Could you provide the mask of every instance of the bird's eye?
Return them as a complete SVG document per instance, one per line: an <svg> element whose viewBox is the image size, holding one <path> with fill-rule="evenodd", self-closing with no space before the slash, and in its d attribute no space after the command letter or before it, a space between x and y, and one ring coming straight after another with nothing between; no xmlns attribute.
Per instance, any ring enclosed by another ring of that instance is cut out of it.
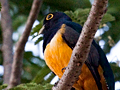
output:
<svg viewBox="0 0 120 90"><path fill-rule="evenodd" d="M46 18L46 20L49 20L53 18L53 14L48 14Z"/></svg>

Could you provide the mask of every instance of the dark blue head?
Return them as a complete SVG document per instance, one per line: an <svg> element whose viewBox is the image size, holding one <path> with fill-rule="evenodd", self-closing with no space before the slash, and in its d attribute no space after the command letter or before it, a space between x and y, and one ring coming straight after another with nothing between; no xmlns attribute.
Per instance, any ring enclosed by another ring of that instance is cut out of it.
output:
<svg viewBox="0 0 120 90"><path fill-rule="evenodd" d="M72 21L70 17L68 17L65 13L59 12L53 12L55 13L51 13L47 14L45 18L44 19L43 24L45 27L45 29L48 29L56 25L56 24L67 20L68 21Z"/></svg>
<svg viewBox="0 0 120 90"><path fill-rule="evenodd" d="M55 13L50 13L45 16L47 17L45 17L43 22L43 26L40 31L39 34L43 34L43 39L44 41L43 46L43 50L44 50L46 46L50 41L56 33L60 28L63 23L70 22L72 21L70 17L68 17L65 13L59 12L53 12Z"/></svg>

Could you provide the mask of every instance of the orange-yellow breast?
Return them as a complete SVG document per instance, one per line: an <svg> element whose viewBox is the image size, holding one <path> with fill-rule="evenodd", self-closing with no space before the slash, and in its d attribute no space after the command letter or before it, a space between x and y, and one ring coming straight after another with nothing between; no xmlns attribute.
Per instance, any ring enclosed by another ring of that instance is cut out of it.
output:
<svg viewBox="0 0 120 90"><path fill-rule="evenodd" d="M53 72L57 75L58 75L59 78L61 78L63 74L62 69L63 68L65 68L67 66L70 59L70 57L72 53L71 47L70 49L65 42L63 40L60 33L57 33L51 41L46 47L44 54L44 56L46 63Z"/></svg>
<svg viewBox="0 0 120 90"><path fill-rule="evenodd" d="M62 69L66 67L67 67L68 64L72 53L72 49L66 44L62 38L62 36L61 36L64 31L64 29L60 29L55 35L52 39L51 41L46 47L44 54L44 58L46 62L46 63L51 70L60 78L61 78L63 74ZM96 83L90 71L86 65L84 64L82 68L81 73L79 77L79 80L72 86L75 88L77 89L75 90L98 90ZM103 88L103 90L107 90L105 80L104 80L102 68L99 66L98 70L100 74L102 86Z"/></svg>

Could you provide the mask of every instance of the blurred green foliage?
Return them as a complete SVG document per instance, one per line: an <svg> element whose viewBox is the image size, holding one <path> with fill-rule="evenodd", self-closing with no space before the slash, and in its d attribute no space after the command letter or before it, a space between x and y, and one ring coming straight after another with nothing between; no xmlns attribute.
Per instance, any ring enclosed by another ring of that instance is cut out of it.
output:
<svg viewBox="0 0 120 90"><path fill-rule="evenodd" d="M1 2L0 5L0 12L1 10L2 6L1 8Z"/></svg>
<svg viewBox="0 0 120 90"><path fill-rule="evenodd" d="M7 87L9 85L5 84L2 84L4 85L0 85L0 90L1 90Z"/></svg>
<svg viewBox="0 0 120 90"><path fill-rule="evenodd" d="M115 81L120 81L120 68L115 62L111 62L110 65L113 71L114 75Z"/></svg>
<svg viewBox="0 0 120 90"><path fill-rule="evenodd" d="M39 88L43 88L41 90L49 90L51 87L51 85L49 86L49 84L44 84L51 82L55 75L52 73L46 65L43 59L42 59L38 56L34 56L32 52L30 51L24 53L23 64L22 74L21 79L21 83L28 83L26 84L22 84L10 90L36 90L36 89L40 90ZM73 21L83 25L86 20L90 10L91 5L89 1L90 0L51 0L44 0L39 14L37 20L40 21L40 24L39 24L32 30L31 35L33 38L37 37L37 34L42 26L42 22L45 15L50 12L59 11L65 12L67 15L71 17ZM104 30L105 33L101 35L101 40L104 40L105 42L104 48L103 49L105 53L108 53L112 47L109 45L108 40L109 42L108 36L111 36L112 40L116 43L115 44L119 41L120 37L120 10L120 3L117 1L119 0L109 0L108 9L107 13L104 16L102 20L101 24L99 28L103 27L104 24L108 25L111 28L107 31ZM18 30L21 26L25 24L29 14L33 0L21 0L23 1L17 0L9 0L10 12L12 19L13 33L15 32L19 33ZM114 64L111 64L115 78L116 81L120 81L120 68ZM3 61L2 53L1 49L2 43L2 38L1 23L0 26L0 65L2 65ZM42 37L40 37L36 40L35 44L38 44L42 39ZM3 75L0 75L0 84L2 84L3 80ZM2 89L6 87L6 85L2 85L1 87L0 85L0 90L2 87ZM48 74L50 75L49 78L45 79L44 76L45 78ZM46 88L48 87L44 85L48 85L50 88L48 89ZM17 40L15 41L14 39L14 43L18 41Z"/></svg>
<svg viewBox="0 0 120 90"><path fill-rule="evenodd" d="M46 83L47 80L44 79L45 76L48 76L46 75L52 71L46 66L44 66L37 74L32 81L33 82L38 83L42 83L40 84ZM51 76L53 76L52 79L53 77L54 79L54 75L53 74L52 72L50 75ZM49 83L48 81L47 83Z"/></svg>
<svg viewBox="0 0 120 90"><path fill-rule="evenodd" d="M48 84L48 83L44 85L33 83L28 83L24 84L21 84L16 87L9 89L7 90L51 90L51 89L53 85Z"/></svg>
<svg viewBox="0 0 120 90"><path fill-rule="evenodd" d="M108 11L106 11L115 17L115 21L108 23L109 27L110 27L109 31L105 31L105 32L102 36L102 38L105 42L104 48L104 52L106 53L110 52L111 47L108 43L107 44L108 40L107 36L111 36L112 38L115 42L116 44L120 39L120 34L119 36L120 32L120 2L119 4L118 0L109 0L108 9Z"/></svg>

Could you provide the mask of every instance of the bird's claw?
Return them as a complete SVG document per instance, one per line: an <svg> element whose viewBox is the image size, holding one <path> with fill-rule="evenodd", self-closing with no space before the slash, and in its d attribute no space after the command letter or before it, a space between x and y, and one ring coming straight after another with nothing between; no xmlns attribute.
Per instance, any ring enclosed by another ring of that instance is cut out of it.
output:
<svg viewBox="0 0 120 90"><path fill-rule="evenodd" d="M66 67L65 67L64 68L63 67L61 71L62 71L63 74L64 70L66 70Z"/></svg>

